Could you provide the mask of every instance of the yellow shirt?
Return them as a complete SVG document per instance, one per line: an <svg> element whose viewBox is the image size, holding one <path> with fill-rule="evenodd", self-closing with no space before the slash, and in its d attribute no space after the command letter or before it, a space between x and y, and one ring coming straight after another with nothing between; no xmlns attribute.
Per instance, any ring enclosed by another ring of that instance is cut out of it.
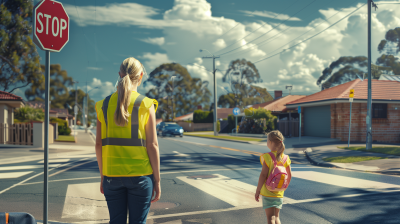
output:
<svg viewBox="0 0 400 224"><path fill-rule="evenodd" d="M260 194L266 197L272 197L283 198L284 192L285 191L278 191L272 192L268 190L267 189L265 186L265 181L260 191ZM263 161L268 166L269 170L268 175L270 175L274 166L274 164L271 157L268 153L266 153L260 156L260 162L263 166ZM286 168L292 163L288 155L287 158L285 165L284 163L284 167ZM271 151L275 156L276 157L277 152ZM282 159L284 155L285 154L282 154ZM281 164L281 162L278 162L278 164Z"/></svg>

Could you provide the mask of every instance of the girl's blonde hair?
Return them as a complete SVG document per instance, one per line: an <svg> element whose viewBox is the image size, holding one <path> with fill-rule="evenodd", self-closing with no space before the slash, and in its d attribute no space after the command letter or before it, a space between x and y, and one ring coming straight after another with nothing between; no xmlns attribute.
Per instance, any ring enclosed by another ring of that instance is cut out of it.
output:
<svg viewBox="0 0 400 224"><path fill-rule="evenodd" d="M131 99L131 92L134 84L138 84L140 81L140 76L144 69L142 64L136 59L131 56L123 61L120 67L120 73L122 77L119 80L117 85L118 97L117 106L116 110L114 114L114 121L116 125L121 126L125 126L129 121L128 119L130 115L128 109Z"/></svg>
<svg viewBox="0 0 400 224"><path fill-rule="evenodd" d="M278 146L279 148L277 151L276 159L279 163L282 159L281 157L285 149L284 141L284 137L282 133L278 130L276 130L268 133L267 136L268 140L269 140L274 143L274 145Z"/></svg>

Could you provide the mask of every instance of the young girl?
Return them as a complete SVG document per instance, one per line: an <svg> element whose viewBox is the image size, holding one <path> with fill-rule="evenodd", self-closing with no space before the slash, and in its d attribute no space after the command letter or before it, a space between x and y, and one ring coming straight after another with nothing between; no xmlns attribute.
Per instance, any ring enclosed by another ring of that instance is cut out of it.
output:
<svg viewBox="0 0 400 224"><path fill-rule="evenodd" d="M268 224L281 224L279 217L279 213L282 208L284 191L276 191L272 192L267 190L265 183L268 176L272 171L274 164L271 157L267 152L260 157L260 161L262 165L262 170L260 175L258 184L257 189L255 195L255 199L258 203L260 195L262 195L263 209L265 209L266 215L268 220ZM282 159L284 155L285 146L283 142L284 138L281 132L276 130L268 133L267 136L267 146L275 156L278 163L282 163ZM290 166L291 162L289 155L284 165L288 174L288 181L290 184L291 176L291 170Z"/></svg>

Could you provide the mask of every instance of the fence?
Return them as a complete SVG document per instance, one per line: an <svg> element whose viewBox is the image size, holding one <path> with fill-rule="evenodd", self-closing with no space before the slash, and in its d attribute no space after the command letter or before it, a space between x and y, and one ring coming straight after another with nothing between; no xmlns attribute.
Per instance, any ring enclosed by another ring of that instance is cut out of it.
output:
<svg viewBox="0 0 400 224"><path fill-rule="evenodd" d="M31 124L12 124L14 125L0 123L0 144L4 144L23 145L33 145L33 129Z"/></svg>
<svg viewBox="0 0 400 224"><path fill-rule="evenodd" d="M279 124L279 131L285 136L298 137L299 135L299 121L292 121L282 120L278 122Z"/></svg>
<svg viewBox="0 0 400 224"><path fill-rule="evenodd" d="M213 123L190 123L183 121L178 121L177 124L181 126L184 130L186 132L203 131L213 131Z"/></svg>

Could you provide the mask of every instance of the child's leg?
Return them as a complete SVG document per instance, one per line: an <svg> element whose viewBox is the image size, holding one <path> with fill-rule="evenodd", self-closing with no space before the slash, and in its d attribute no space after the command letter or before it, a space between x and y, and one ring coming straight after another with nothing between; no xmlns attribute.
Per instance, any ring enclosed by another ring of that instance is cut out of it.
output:
<svg viewBox="0 0 400 224"><path fill-rule="evenodd" d="M281 224L279 216L280 209L278 208L274 208L275 210L275 224Z"/></svg>
<svg viewBox="0 0 400 224"><path fill-rule="evenodd" d="M276 221L275 211L275 207L271 207L266 209L265 210L267 218L268 224L277 224Z"/></svg>

